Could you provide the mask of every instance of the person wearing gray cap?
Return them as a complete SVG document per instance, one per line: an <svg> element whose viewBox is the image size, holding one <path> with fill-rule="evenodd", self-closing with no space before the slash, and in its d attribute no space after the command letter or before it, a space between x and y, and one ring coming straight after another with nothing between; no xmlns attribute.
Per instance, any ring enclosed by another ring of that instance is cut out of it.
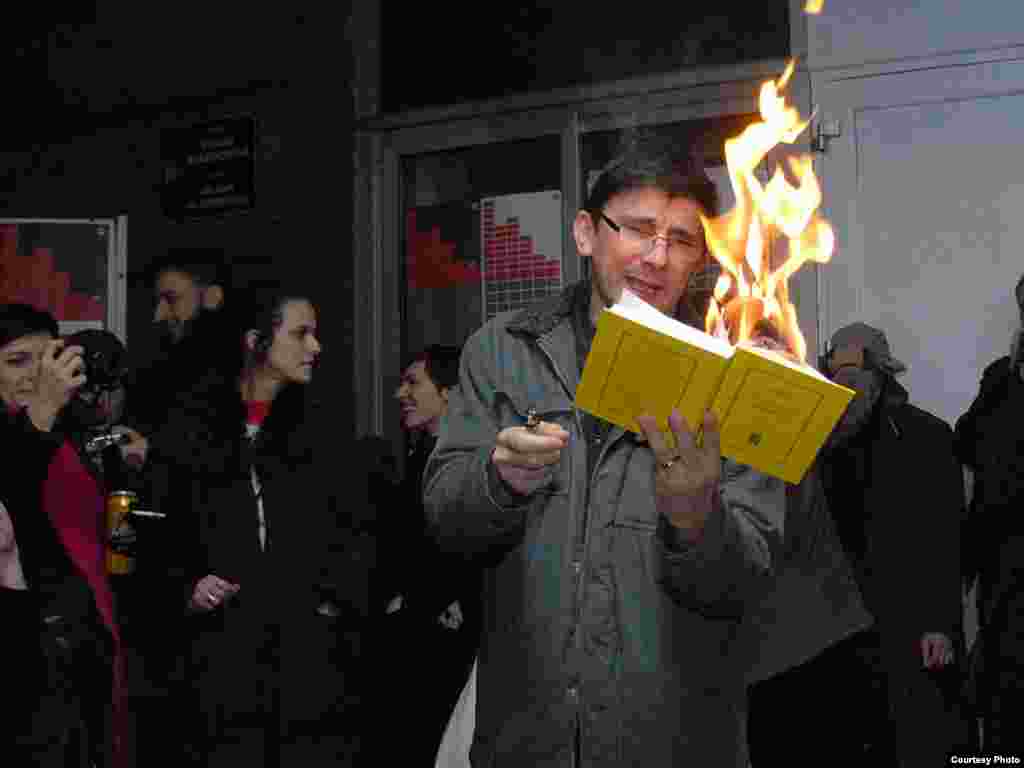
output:
<svg viewBox="0 0 1024 768"><path fill-rule="evenodd" d="M844 551L854 571L867 608L875 620L874 626L844 641L847 659L856 674L844 676L855 685L847 694L850 729L859 729L868 756L877 756L881 762L903 766L943 765L951 753L966 746L968 733L958 697L957 664L962 648L959 536L964 504L962 472L954 456L952 430L943 420L910 404L908 391L895 380L907 367L892 355L885 332L858 321L835 332L821 361L822 371L834 381L855 390L856 395L824 451L821 469L829 508Z"/></svg>
<svg viewBox="0 0 1024 768"><path fill-rule="evenodd" d="M1024 421L1024 377L1022 373L1024 330L1024 276L1017 283L1015 294L1021 318L1008 355L998 359L985 368L976 398L956 423L956 453L961 462L972 470L974 480L969 515L964 536L964 584L968 587L977 582L978 633L969 658L967 691L976 715L981 719L985 751L1019 755L1024 751L1024 738L1020 725L1024 712L1024 619L1024 578L1020 569L1024 559L1024 528L1019 523L1024 494L1024 445L1021 425Z"/></svg>
<svg viewBox="0 0 1024 768"><path fill-rule="evenodd" d="M837 331L819 362L823 373L857 393L812 470L821 483L820 499L812 487L787 507L787 536L794 551L778 577L778 589L750 621L759 652L750 690L748 733L753 768L794 762L793 741L779 736L801 722L799 764L921 766L941 765L952 750L966 745L968 732L946 688L953 673L960 622L957 547L962 491L960 470L953 459L949 426L908 403L908 392L894 380L907 367L893 356L884 332L857 322ZM816 523L819 505L824 522Z"/></svg>

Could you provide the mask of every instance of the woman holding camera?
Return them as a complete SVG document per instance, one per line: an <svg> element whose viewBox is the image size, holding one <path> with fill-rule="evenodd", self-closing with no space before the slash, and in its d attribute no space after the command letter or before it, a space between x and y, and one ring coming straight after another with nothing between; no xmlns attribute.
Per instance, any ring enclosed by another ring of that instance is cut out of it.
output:
<svg viewBox="0 0 1024 768"><path fill-rule="evenodd" d="M178 437L168 434L151 443L170 453L163 459L186 462L192 471L196 508L182 511L193 533L184 553L185 601L192 616L191 677L201 718L189 736L198 764L206 766L343 765L353 758L354 721L347 709L345 631L366 612L365 581L345 568L351 552L343 538L335 494L340 489L335 456L328 468L323 451L331 446L325 416L305 393L322 349L317 338L317 312L305 294L268 286L251 290L236 303L238 342L243 354L233 377L209 373L167 420Z"/></svg>
<svg viewBox="0 0 1024 768"><path fill-rule="evenodd" d="M105 572L104 491L73 437L68 405L86 381L81 348L59 341L57 323L50 314L22 304L0 305L0 439L6 460L0 484L0 596L3 600L6 658L4 706L12 708L0 732L13 735L13 752L31 765L78 766L126 766L121 699L122 667L112 593Z"/></svg>

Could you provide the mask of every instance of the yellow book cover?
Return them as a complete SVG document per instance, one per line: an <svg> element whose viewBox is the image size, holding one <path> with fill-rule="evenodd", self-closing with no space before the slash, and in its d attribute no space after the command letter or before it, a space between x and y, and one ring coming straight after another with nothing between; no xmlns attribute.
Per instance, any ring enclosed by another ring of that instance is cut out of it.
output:
<svg viewBox="0 0 1024 768"><path fill-rule="evenodd" d="M844 412L855 392L831 381L814 369L794 363L766 350L741 346L736 349L712 406L719 422L722 453L738 462L794 484L799 483Z"/></svg>
<svg viewBox="0 0 1024 768"><path fill-rule="evenodd" d="M576 395L577 407L635 433L641 433L635 417L645 412L655 416L661 429L668 431L668 415L677 407L692 428L700 428L705 410L712 408L719 420L722 455L791 483L799 483L855 393L832 382L808 366L799 365L766 350L732 345L666 316L626 290L618 303L602 312Z"/></svg>
<svg viewBox="0 0 1024 768"><path fill-rule="evenodd" d="M647 412L655 417L663 430L668 430L668 416L677 407L691 426L699 426L718 389L733 352L731 345L665 315L625 289L619 302L601 313L595 335L576 394L576 406L636 434L641 431L635 417Z"/></svg>

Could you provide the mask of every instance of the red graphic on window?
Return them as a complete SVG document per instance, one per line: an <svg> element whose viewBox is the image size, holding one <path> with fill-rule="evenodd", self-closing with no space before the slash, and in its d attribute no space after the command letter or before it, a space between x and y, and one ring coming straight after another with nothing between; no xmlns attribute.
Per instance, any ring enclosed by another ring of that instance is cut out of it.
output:
<svg viewBox="0 0 1024 768"><path fill-rule="evenodd" d="M440 288L463 283L480 283L481 273L479 266L472 262L455 260L456 244L442 240L440 227L435 226L426 231L418 231L415 209L407 212L407 259L408 281L410 287L417 289Z"/></svg>
<svg viewBox="0 0 1024 768"><path fill-rule="evenodd" d="M489 284L512 281L546 279L559 279L561 272L561 258L549 259L542 254L535 253L532 238L521 233L519 217L510 217L505 224L497 224L495 220L494 203L490 200L484 204L483 214L484 251L486 255L486 277Z"/></svg>
<svg viewBox="0 0 1024 768"><path fill-rule="evenodd" d="M17 253L18 229L16 224L0 224L0 303L25 303L51 312L58 321L105 321L105 311L103 305L94 297L72 290L70 276L67 272L55 270L54 256L51 249L43 247L34 248L30 256Z"/></svg>

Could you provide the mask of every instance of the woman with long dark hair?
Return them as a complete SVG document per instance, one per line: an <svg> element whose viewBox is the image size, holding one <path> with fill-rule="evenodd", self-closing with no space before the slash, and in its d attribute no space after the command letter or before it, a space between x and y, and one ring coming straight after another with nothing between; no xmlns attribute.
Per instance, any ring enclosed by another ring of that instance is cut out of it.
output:
<svg viewBox="0 0 1024 768"><path fill-rule="evenodd" d="M102 479L83 452L81 434L70 411L73 398L86 382L81 346L67 346L58 337L58 324L49 313L24 304L7 304L0 306L0 441L5 463L0 478L0 598L3 614L0 646L4 667L0 719L0 754L5 765L68 766L126 766L123 690L123 662L111 588L105 571L104 489Z"/></svg>
<svg viewBox="0 0 1024 768"><path fill-rule="evenodd" d="M236 303L240 358L236 376L212 374L200 382L169 421L180 436L172 452L192 467L197 507L182 518L191 529L185 554L185 598L191 617L191 673L200 720L189 737L198 764L206 766L346 765L353 757L357 725L349 702L355 698L345 674L351 667L345 639L368 602L359 595L365 580L352 577L344 519L335 498L340 488L336 465L326 466L324 451L329 448L328 419L306 392L321 352L315 308L305 293L267 285L250 288Z"/></svg>

